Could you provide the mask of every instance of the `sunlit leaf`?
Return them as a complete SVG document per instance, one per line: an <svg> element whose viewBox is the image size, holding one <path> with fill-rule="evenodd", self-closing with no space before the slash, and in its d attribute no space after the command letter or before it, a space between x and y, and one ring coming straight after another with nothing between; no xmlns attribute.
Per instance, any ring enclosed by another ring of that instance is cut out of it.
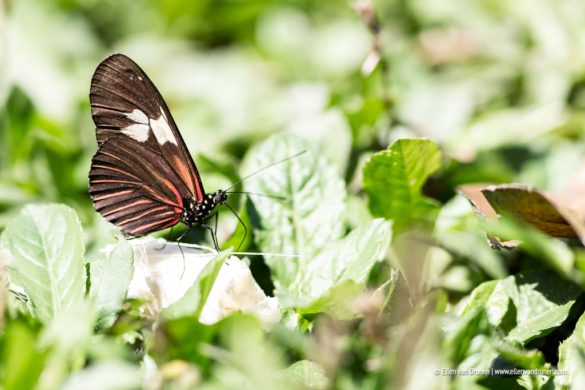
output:
<svg viewBox="0 0 585 390"><path fill-rule="evenodd" d="M272 167L246 182L246 190L284 198L278 199L259 197L252 198L251 207L248 211L253 224L256 241L262 252L281 254L289 254L299 256L289 258L265 256L266 261L271 270L276 285L285 286L290 284L295 277L324 246L340 237L343 231L345 189L344 184L336 171L308 142L290 134L280 134L269 139L254 149L248 157L247 172L253 172L272 163L306 150L307 152L284 163Z"/></svg>
<svg viewBox="0 0 585 390"><path fill-rule="evenodd" d="M109 247L97 257L89 261L89 266L90 286L89 295L95 298L96 309L100 314L100 320L110 323L113 319L113 314L117 313L122 307L122 303L126 297L128 289L134 270L132 248L126 241L121 241L114 246Z"/></svg>
<svg viewBox="0 0 585 390"><path fill-rule="evenodd" d="M440 166L441 153L433 141L421 139L401 139L392 144L388 150L379 152L372 156L363 169L363 185L369 199L369 208L373 215L393 220L396 231L400 231L410 224L428 223L433 220L437 212L437 206L421 194L421 190L428 177L436 171Z"/></svg>
<svg viewBox="0 0 585 390"><path fill-rule="evenodd" d="M474 290L470 299L463 308L462 314L467 315L471 313L485 310L489 321L491 325L505 328L509 339L517 342L525 343L535 338L542 337L551 332L568 318L570 310L580 292L579 288L552 274L543 272L531 272L509 277L499 281L486 282ZM504 323L510 315L508 322Z"/></svg>
<svg viewBox="0 0 585 390"><path fill-rule="evenodd" d="M342 318L351 318L352 314L351 301L363 287L374 264L383 259L390 245L391 237L391 223L377 218L366 225L354 230L346 237L331 244L300 271L295 281L286 291L277 291L284 299L283 304L287 305L287 299L293 299L288 304L298 308L307 313L325 311L336 315Z"/></svg>
<svg viewBox="0 0 585 390"><path fill-rule="evenodd" d="M11 282L23 288L32 303L35 315L44 322L48 322L77 304L82 300L84 295L83 260L83 247L80 223L74 210L62 205L30 205L23 209L19 215L9 224L3 235L6 247L15 259L8 267L8 273Z"/></svg>

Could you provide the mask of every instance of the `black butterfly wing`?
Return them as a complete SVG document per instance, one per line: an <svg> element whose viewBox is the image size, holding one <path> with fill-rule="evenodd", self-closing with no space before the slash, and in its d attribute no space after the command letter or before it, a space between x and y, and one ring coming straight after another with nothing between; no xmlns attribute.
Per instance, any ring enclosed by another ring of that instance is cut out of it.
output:
<svg viewBox="0 0 585 390"><path fill-rule="evenodd" d="M189 196L201 202L205 192L198 172L166 104L157 89L144 72L133 60L121 54L115 54L104 60L97 68L92 79L90 93L91 110L96 129L97 141L100 146L112 138L122 136L134 140L136 145L140 145L160 155L186 186Z"/></svg>
<svg viewBox="0 0 585 390"><path fill-rule="evenodd" d="M186 191L184 183L168 165L164 158L130 137L118 136L106 140L93 158L89 176L90 182L89 191L97 211L109 221L119 226L126 236L140 236L175 225L180 221L184 202L182 193Z"/></svg>
<svg viewBox="0 0 585 390"><path fill-rule="evenodd" d="M120 227L126 236L140 236L175 225L180 221L186 199L203 200L204 191L198 172L164 100L149 78L134 62L124 55L118 54L105 59L97 68L91 82L90 99L93 119L96 125L96 132L99 149L93 158L89 178L90 184L89 191L96 208L105 218Z"/></svg>

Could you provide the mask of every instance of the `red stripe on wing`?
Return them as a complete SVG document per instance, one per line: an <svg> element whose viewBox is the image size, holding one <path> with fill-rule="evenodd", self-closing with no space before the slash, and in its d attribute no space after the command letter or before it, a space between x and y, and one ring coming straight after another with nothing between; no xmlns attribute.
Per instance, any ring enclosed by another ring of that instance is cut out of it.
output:
<svg viewBox="0 0 585 390"><path fill-rule="evenodd" d="M116 137L105 142L94 156L90 173L90 193L97 211L101 213L103 217L117 226L127 235L133 236L142 235L174 225L180 221L183 210L183 199L189 196L188 190L175 172L161 156L142 146L139 142L126 137Z"/></svg>

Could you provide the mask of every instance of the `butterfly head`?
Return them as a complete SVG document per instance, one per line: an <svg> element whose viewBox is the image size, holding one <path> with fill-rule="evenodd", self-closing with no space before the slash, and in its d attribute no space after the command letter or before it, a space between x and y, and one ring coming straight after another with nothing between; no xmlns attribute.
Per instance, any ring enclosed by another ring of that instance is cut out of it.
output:
<svg viewBox="0 0 585 390"><path fill-rule="evenodd" d="M216 205L220 205L224 204L227 200L228 198L228 196L225 190L218 190L212 195L213 203Z"/></svg>

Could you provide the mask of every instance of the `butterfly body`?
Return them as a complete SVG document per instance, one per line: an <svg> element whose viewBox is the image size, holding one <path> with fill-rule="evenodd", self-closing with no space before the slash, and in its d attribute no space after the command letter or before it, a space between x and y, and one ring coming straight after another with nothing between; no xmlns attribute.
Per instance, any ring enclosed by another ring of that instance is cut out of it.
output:
<svg viewBox="0 0 585 390"><path fill-rule="evenodd" d="M186 205L189 205L182 210L181 222L189 226L199 225L203 225L207 219L214 215L215 209L218 205L224 204L227 200L228 197L224 190L219 190L212 194L205 194L203 201L200 202L192 199L184 199Z"/></svg>
<svg viewBox="0 0 585 390"><path fill-rule="evenodd" d="M93 158L89 178L89 192L97 211L106 219L120 228L126 236L134 237L171 227L183 221L187 226L200 225L216 213L215 208L227 201L227 193L221 190L210 194L206 193L197 169L165 102L152 82L140 67L129 58L121 54L116 54L107 58L98 65L91 82L90 95L92 117L96 126L98 149Z"/></svg>

